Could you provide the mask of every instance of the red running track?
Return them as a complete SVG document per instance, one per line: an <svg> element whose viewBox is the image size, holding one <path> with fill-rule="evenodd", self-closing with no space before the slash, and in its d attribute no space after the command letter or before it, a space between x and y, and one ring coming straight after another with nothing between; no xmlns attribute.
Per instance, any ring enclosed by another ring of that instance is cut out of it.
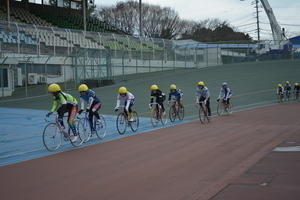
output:
<svg viewBox="0 0 300 200"><path fill-rule="evenodd" d="M282 175L268 175L268 169L275 169L271 167L264 168L261 178L256 166L271 163L262 159L267 158L272 160L272 155L281 153L270 151L275 147L294 137L300 142L298 135L300 122L296 120L299 115L299 102L293 102L236 112L229 116L214 116L212 122L205 124L195 121L143 133L107 142L70 150L64 152L0 167L1 177L0 181L1 199L51 200L55 199L124 200L146 200L221 199L247 199L247 192L257 197L250 199L289 199L299 196L300 170L299 152L292 153L297 162L289 162L288 155L277 162L278 172L280 167L293 163L299 166L294 166L290 172L296 180L296 186L289 185L281 188L286 174L282 171ZM271 191L279 189L281 195L289 195L290 198L281 198ZM247 172L252 172L255 177L247 176ZM254 185L260 189L249 189ZM268 189L268 193L263 193L262 189ZM244 193L239 192L241 187ZM282 178L276 181L276 177ZM260 186L262 181L264 186ZM270 174L274 174L273 170Z"/></svg>

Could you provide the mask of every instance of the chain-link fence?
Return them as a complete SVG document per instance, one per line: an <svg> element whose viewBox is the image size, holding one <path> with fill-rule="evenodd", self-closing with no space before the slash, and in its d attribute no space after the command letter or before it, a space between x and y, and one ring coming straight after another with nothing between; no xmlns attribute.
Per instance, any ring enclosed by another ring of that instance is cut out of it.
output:
<svg viewBox="0 0 300 200"><path fill-rule="evenodd" d="M5 21L0 21L0 79L1 89L0 93L1 101L6 101L11 99L24 98L47 94L47 86L51 83L59 83L64 90L75 90L79 84L86 83L91 87L97 87L111 84L118 80L126 80L130 78L148 76L150 72L172 70L180 68L196 68L242 62L258 61L272 59L294 59L293 49L288 45L278 47L280 50L269 53L262 50L271 45L272 41L257 46L245 41L234 42L228 42L228 44L204 44L190 40L176 41L154 38L144 38L118 34L105 34L97 32L85 32L76 30L62 29L55 27L46 27L27 24L15 23L9 23Z"/></svg>

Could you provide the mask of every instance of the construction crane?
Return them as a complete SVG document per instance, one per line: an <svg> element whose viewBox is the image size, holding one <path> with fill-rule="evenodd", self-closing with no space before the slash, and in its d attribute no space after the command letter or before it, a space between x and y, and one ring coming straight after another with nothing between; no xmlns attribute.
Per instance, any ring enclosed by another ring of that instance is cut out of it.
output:
<svg viewBox="0 0 300 200"><path fill-rule="evenodd" d="M281 29L280 25L278 23L271 7L268 1L266 0L260 0L266 13L270 23L273 38L273 42L272 44L258 41L260 42L259 43L254 50L259 54L263 55L278 54L283 54L288 52L292 50L292 46L291 45L285 37L284 29Z"/></svg>

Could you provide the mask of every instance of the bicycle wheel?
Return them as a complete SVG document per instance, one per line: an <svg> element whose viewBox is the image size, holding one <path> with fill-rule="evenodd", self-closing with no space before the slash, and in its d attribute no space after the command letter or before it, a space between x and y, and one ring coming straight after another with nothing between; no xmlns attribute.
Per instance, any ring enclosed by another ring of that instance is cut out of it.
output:
<svg viewBox="0 0 300 200"><path fill-rule="evenodd" d="M282 99L283 99L282 94L278 94L278 103L282 103L283 102Z"/></svg>
<svg viewBox="0 0 300 200"><path fill-rule="evenodd" d="M169 113L169 117L171 122L174 122L176 118L176 109L175 105L172 105L170 108Z"/></svg>
<svg viewBox="0 0 300 200"><path fill-rule="evenodd" d="M137 131L139 126L139 122L138 113L135 111L132 112L133 116L133 122L131 119L130 124L130 126L132 131L135 132Z"/></svg>
<svg viewBox="0 0 300 200"><path fill-rule="evenodd" d="M91 131L87 131L90 130L90 124L88 119L86 118L81 118L80 121L83 125L84 127L84 134L81 134L82 138L83 138L83 142L88 142L90 139L91 135Z"/></svg>
<svg viewBox="0 0 300 200"><path fill-rule="evenodd" d="M94 117L94 124L96 133L99 139L103 139L106 135L106 122L104 117L100 115L99 114L100 118L100 122L101 123L97 124L97 119L98 118Z"/></svg>
<svg viewBox="0 0 300 200"><path fill-rule="evenodd" d="M43 141L44 145L48 151L53 151L57 150L60 146L62 142L62 134L61 134L59 129L55 123L49 123L45 128L43 132Z"/></svg>
<svg viewBox="0 0 300 200"><path fill-rule="evenodd" d="M229 115L232 114L233 110L234 106L233 108L233 104L232 101L231 101L228 106L227 114Z"/></svg>
<svg viewBox="0 0 300 200"><path fill-rule="evenodd" d="M75 119L74 124L76 128L76 133L78 137L76 141L73 142L72 140L73 140L75 136L71 130L69 128L68 134L69 132L69 137L70 141L73 146L77 147L81 146L84 141L85 136L87 131L86 131L85 127L81 121L80 120L76 120Z"/></svg>
<svg viewBox="0 0 300 200"><path fill-rule="evenodd" d="M158 121L157 116L158 118L157 113L157 108L152 108L151 113L151 122L154 128L155 127L158 125Z"/></svg>
<svg viewBox="0 0 300 200"><path fill-rule="evenodd" d="M297 92L295 92L294 96L294 100L297 101L299 101L299 93Z"/></svg>
<svg viewBox="0 0 300 200"><path fill-rule="evenodd" d="M289 92L286 92L286 101L290 101L290 96Z"/></svg>
<svg viewBox="0 0 300 200"><path fill-rule="evenodd" d="M161 118L161 122L164 126L166 124L168 120L167 116L167 112L165 109L165 113L164 115L162 111L160 108L161 115L160 113Z"/></svg>
<svg viewBox="0 0 300 200"><path fill-rule="evenodd" d="M217 107L217 111L218 115L222 115L223 114L225 110L224 103L223 102L219 102Z"/></svg>
<svg viewBox="0 0 300 200"><path fill-rule="evenodd" d="M178 116L179 120L182 121L184 117L185 113L184 106L182 105L181 109L178 105L178 111L179 109Z"/></svg>
<svg viewBox="0 0 300 200"><path fill-rule="evenodd" d="M204 108L201 106L200 105L199 112L199 118L202 124L205 123L205 119L206 117L204 109L206 108Z"/></svg>
<svg viewBox="0 0 300 200"><path fill-rule="evenodd" d="M124 113L122 112L118 114L116 123L118 132L120 133L118 134L124 134L126 130L127 126L127 120Z"/></svg>

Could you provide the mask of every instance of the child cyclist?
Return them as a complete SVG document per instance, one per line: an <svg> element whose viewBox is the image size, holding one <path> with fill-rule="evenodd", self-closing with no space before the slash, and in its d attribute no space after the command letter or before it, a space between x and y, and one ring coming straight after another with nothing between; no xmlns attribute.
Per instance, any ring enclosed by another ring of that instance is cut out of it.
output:
<svg viewBox="0 0 300 200"><path fill-rule="evenodd" d="M126 87L120 87L118 91L117 102L115 109L115 111L119 111L117 110L119 109L121 100L125 100L124 107L125 105L125 113L127 117L129 111L129 120L127 120L131 122L135 120L134 119L132 111L132 106L133 106L135 102L135 98L133 94L129 92L128 91Z"/></svg>
<svg viewBox="0 0 300 200"><path fill-rule="evenodd" d="M100 99L96 96L96 94L93 90L89 89L87 85L85 84L81 84L78 88L78 90L80 94L80 103L81 107L79 111L78 112L80 115L83 111L84 109L84 102L88 103L87 104L86 112L88 113L88 116L92 133L94 133L93 127L94 127L93 121L93 117L94 115L97 119L96 123L97 125L101 123L99 114L98 112L101 107L101 103Z"/></svg>
<svg viewBox="0 0 300 200"><path fill-rule="evenodd" d="M230 102L229 101L231 98L233 94L230 88L228 86L227 88L227 83L225 82L223 82L220 91L217 101L221 100L219 99L222 98L222 99L225 104L225 109L227 110L229 106Z"/></svg>
<svg viewBox="0 0 300 200"><path fill-rule="evenodd" d="M58 84L52 84L48 87L48 91L50 91L53 96L53 105L51 111L45 116L48 117L54 112L57 111L58 115L58 120L62 127L64 127L63 119L63 115L67 112L68 112L68 124L74 135L74 137L71 142L77 142L75 141L79 138L76 132L76 128L74 123L74 119L76 116L78 108L78 103L76 99L72 96L71 95L64 92L63 92ZM59 108L59 104L61 105Z"/></svg>
<svg viewBox="0 0 300 200"><path fill-rule="evenodd" d="M281 95L282 102L284 99L283 97L285 96L283 96L284 94L284 87L280 84L278 84L277 88L276 95Z"/></svg>
<svg viewBox="0 0 300 200"><path fill-rule="evenodd" d="M203 81L199 81L201 82L198 82L198 86L196 90L196 105L200 104L200 107L202 103L200 102L203 102L207 108L208 112L208 116L211 117L210 99L210 93L207 87L205 86Z"/></svg>
<svg viewBox="0 0 300 200"><path fill-rule="evenodd" d="M293 94L294 93L298 93L298 95L300 91L300 87L298 83L295 83L294 88Z"/></svg>
<svg viewBox="0 0 300 200"><path fill-rule="evenodd" d="M183 94L183 92L179 89L177 89L177 86L173 84L171 86L170 84L170 89L168 103L168 107L170 104L171 98L173 95L174 100L177 102L180 107L181 108L182 108L182 104L181 102Z"/></svg>
<svg viewBox="0 0 300 200"><path fill-rule="evenodd" d="M291 94L292 87L289 82L290 81L286 81L284 88L284 89L286 93L286 99L290 99L289 98Z"/></svg>
<svg viewBox="0 0 300 200"><path fill-rule="evenodd" d="M164 104L163 103L166 98L166 97L165 93L160 90L159 89L157 85L153 85L150 87L151 91L151 95L150 93L151 98L149 106L149 110L150 109L152 108L152 104L154 100L154 97L156 97L156 103L159 104L161 106L163 113L163 115L167 114L165 112ZM158 105L157 106L158 109Z"/></svg>

